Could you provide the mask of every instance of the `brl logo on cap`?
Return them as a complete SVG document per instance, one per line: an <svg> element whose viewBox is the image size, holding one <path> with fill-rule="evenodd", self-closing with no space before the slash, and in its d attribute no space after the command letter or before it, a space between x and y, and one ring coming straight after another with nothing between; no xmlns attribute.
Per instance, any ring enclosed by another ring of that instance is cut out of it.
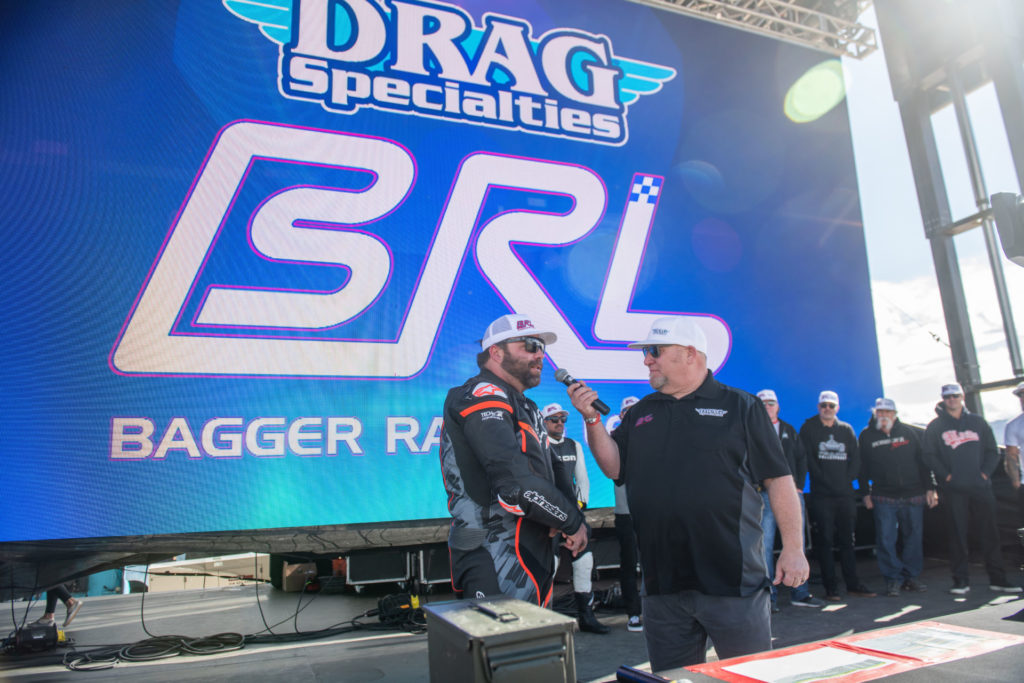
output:
<svg viewBox="0 0 1024 683"><path fill-rule="evenodd" d="M524 329L534 329L533 322L527 319L522 320L517 320L517 330L520 331Z"/></svg>

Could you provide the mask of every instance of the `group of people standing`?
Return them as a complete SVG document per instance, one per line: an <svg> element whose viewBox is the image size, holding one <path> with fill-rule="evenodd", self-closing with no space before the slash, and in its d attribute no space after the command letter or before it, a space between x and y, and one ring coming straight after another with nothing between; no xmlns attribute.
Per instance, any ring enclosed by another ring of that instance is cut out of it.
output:
<svg viewBox="0 0 1024 683"><path fill-rule="evenodd" d="M772 389L758 392L783 441L791 443L793 470L801 485L806 471L810 480L809 517L815 554L820 566L826 601L841 601L833 549L838 547L843 581L848 595L871 598L877 594L858 578L855 556L856 482L865 508L872 511L875 531L875 550L887 597L928 590L922 580L924 510L942 503L947 514L953 595L969 592L968 525L972 515L979 529L990 590L1015 594L1022 591L1008 580L1001 554L995 519L995 504L990 479L1000 460L993 432L984 419L965 410L961 385L954 383L942 386L936 417L924 430L900 422L893 399L877 398L868 425L857 435L851 425L838 419L839 397L833 390L819 393L818 414L805 420L795 440L792 426L778 419L778 400ZM773 534L768 510L764 518L766 562L771 567ZM821 606L821 600L801 598L790 601L797 606Z"/></svg>
<svg viewBox="0 0 1024 683"><path fill-rule="evenodd" d="M837 545L847 595L875 595L857 576L853 545L856 504L853 482L859 479L866 506L874 511L880 563L888 594L921 590L920 522L924 507L944 500L956 521L972 513L994 529L994 505L988 481L999 457L988 425L962 408L963 393L956 384L943 387L942 411L922 437L898 421L892 400L878 399L870 426L857 438L850 425L837 419L839 397L830 390L819 395L818 414L805 422L799 432L778 418L779 400L771 389L754 395L720 383L707 366L708 341L698 323L688 316L655 318L646 337L627 346L641 350L653 392L623 407L620 423L611 431L602 423L598 393L584 382L570 380L566 395L583 419L588 445L601 471L613 481L629 524L634 529L642 575L642 618L631 607L630 625L644 633L652 671L666 671L704 661L709 637L721 659L771 649L771 610L779 585L792 589L791 605L822 606L808 591L809 568L804 547L805 516L802 493L805 471L810 477L809 511L826 600L841 600L832 549ZM540 383L545 348L558 338L526 315L508 314L492 322L483 335L476 361L481 372L447 393L441 439L441 466L452 522L449 538L453 588L460 597L510 596L549 606L559 544L572 556L581 627L593 631L588 555L589 528L583 513L589 484L577 469L582 453L563 436L567 411L553 403L542 411L523 393ZM1020 592L1006 578L996 538L985 537L986 565L993 590ZM966 541L953 552L954 590L967 588ZM782 540L777 560L772 552L776 528ZM895 533L904 533L902 554L896 554ZM954 536L967 526L954 523Z"/></svg>

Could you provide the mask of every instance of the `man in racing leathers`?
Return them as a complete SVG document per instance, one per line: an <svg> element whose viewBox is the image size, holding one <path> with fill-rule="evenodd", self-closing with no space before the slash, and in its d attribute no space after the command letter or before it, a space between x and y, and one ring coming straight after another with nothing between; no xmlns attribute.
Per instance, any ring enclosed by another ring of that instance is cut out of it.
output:
<svg viewBox="0 0 1024 683"><path fill-rule="evenodd" d="M452 521L449 537L453 587L459 597L481 597L502 594L543 606L549 604L554 572L555 537L560 534L574 557L586 547L587 529L582 511L556 485L553 462L539 410L522 392L539 384L545 345L555 342L556 334L538 329L528 316L512 314L496 319L485 331L476 363L482 372L449 391L444 403L441 445L441 465Z"/></svg>

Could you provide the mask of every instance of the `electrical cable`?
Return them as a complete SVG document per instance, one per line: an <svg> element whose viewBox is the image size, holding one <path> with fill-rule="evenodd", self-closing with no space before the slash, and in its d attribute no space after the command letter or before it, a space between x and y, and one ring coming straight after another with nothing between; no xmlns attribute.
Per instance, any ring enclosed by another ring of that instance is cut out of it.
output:
<svg viewBox="0 0 1024 683"><path fill-rule="evenodd" d="M303 605L303 599L311 582L307 580L298 596L295 612L276 623L268 624L259 599L259 581L255 580L256 597L264 630L254 634L245 635L231 632L196 638L180 635L157 636L151 633L145 623L145 591L140 598L140 621L148 639L124 645L103 646L85 651L71 650L63 656L64 667L72 671L98 671L112 668L121 662L129 663L154 661L182 655L212 655L241 649L249 645L274 644L310 640L352 633L358 631L392 631L400 629L416 635L426 630L425 618L419 604L419 597L407 593L391 594L379 599L377 608L368 610L352 619L319 630L301 631L298 624L298 615L316 600L316 593ZM293 621L294 633L274 633L273 628L289 620ZM360 621L377 616L378 622ZM146 564L145 579L149 577L149 565Z"/></svg>

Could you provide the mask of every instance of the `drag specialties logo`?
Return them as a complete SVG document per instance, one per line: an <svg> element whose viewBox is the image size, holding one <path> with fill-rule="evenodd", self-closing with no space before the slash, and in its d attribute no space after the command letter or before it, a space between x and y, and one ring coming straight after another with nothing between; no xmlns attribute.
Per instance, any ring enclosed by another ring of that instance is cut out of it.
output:
<svg viewBox="0 0 1024 683"><path fill-rule="evenodd" d="M643 95L654 94L677 73L672 68L617 56L608 37L570 28L556 28L534 38L531 23L519 18L493 13L484 14L479 24L460 7L439 2L384 0L223 0L225 7L239 18L260 25L262 34L280 45L279 92L287 98L317 102L330 111L349 114L364 107L616 145L628 140L627 107Z"/></svg>

